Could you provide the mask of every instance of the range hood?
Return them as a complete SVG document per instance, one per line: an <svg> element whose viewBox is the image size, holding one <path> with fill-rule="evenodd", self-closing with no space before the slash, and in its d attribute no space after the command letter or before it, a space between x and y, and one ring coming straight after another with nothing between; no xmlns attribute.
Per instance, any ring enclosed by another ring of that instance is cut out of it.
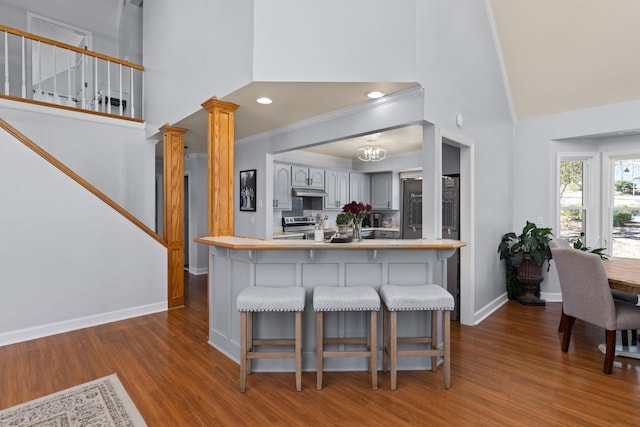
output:
<svg viewBox="0 0 640 427"><path fill-rule="evenodd" d="M292 188L292 195L295 197L323 197L327 196L327 194L323 189L305 188Z"/></svg>

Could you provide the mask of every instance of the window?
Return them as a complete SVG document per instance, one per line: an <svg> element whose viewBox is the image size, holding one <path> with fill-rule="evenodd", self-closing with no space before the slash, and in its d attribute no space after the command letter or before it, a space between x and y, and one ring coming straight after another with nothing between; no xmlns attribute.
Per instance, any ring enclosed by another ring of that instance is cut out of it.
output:
<svg viewBox="0 0 640 427"><path fill-rule="evenodd" d="M593 157L567 157L561 156L559 164L559 185L558 189L559 201L559 231L556 235L566 239L573 244L584 233L583 241L589 236L596 234L593 224L593 214L592 201L594 193L591 183L589 171Z"/></svg>
<svg viewBox="0 0 640 427"><path fill-rule="evenodd" d="M610 190L611 194L606 226L610 231L611 250L607 252L616 257L640 258L640 155L629 157L610 157L610 164L611 171Z"/></svg>
<svg viewBox="0 0 640 427"><path fill-rule="evenodd" d="M555 235L566 239L572 243L584 233L581 239L587 246L593 248L604 247L606 255L619 257L640 258L640 153L604 153L600 154L596 153L558 153L557 183L558 219Z"/></svg>

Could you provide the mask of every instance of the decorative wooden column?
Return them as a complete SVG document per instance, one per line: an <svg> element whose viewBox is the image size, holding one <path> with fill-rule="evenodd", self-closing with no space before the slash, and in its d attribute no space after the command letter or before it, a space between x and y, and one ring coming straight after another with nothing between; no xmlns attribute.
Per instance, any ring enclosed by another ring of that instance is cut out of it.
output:
<svg viewBox="0 0 640 427"><path fill-rule="evenodd" d="M164 235L168 249L168 308L184 306L184 139L185 129L172 127L167 124L160 129L163 134L164 145L163 149L164 157L164 165L163 169L164 179Z"/></svg>
<svg viewBox="0 0 640 427"><path fill-rule="evenodd" d="M218 100L215 96L203 103L202 106L208 113L208 234L212 236L232 236L234 232L234 200L233 196L234 186L234 112L240 105Z"/></svg>

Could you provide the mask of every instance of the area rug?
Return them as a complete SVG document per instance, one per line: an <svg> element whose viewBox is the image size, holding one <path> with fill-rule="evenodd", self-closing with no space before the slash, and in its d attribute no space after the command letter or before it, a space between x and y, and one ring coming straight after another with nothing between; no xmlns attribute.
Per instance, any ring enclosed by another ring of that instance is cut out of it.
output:
<svg viewBox="0 0 640 427"><path fill-rule="evenodd" d="M105 377L0 411L0 427L64 427L89 426L112 427L129 427L146 426L145 422L123 387L116 374Z"/></svg>

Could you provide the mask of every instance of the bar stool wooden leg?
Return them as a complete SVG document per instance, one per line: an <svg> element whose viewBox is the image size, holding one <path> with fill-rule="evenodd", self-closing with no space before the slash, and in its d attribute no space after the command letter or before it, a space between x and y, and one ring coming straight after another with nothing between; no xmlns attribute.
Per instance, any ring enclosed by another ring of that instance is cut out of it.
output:
<svg viewBox="0 0 640 427"><path fill-rule="evenodd" d="M396 390L397 370L398 349L397 347L398 343L397 330L397 311L390 311L390 351L391 373L391 390Z"/></svg>
<svg viewBox="0 0 640 427"><path fill-rule="evenodd" d="M382 365L382 371L386 373L388 369L389 357L389 311L385 305L383 308L383 341L382 354L383 358Z"/></svg>
<svg viewBox="0 0 640 427"><path fill-rule="evenodd" d="M436 351L438 344L438 310L434 310L430 313L432 314L431 319L431 325L432 329L431 336L431 349ZM431 357L432 371L435 372L437 371L437 367L438 357L437 355Z"/></svg>
<svg viewBox="0 0 640 427"><path fill-rule="evenodd" d="M450 356L451 352L450 347L450 320L451 310L445 310L443 314L443 323L444 335L443 339L444 343L444 358L443 362L444 366L444 376L445 388L448 389L451 387L450 374Z"/></svg>
<svg viewBox="0 0 640 427"><path fill-rule="evenodd" d="M370 361L370 365L372 380L372 388L376 391L378 387L377 374L377 311L370 311L370 337L369 341Z"/></svg>
<svg viewBox="0 0 640 427"><path fill-rule="evenodd" d="M241 351L240 384L240 391L245 393L246 387L247 353L247 312L241 312L241 344L240 342Z"/></svg>
<svg viewBox="0 0 640 427"><path fill-rule="evenodd" d="M302 391L302 362L301 358L302 336L302 328L301 324L302 314L300 311L295 311L295 347L296 381L296 387L297 391Z"/></svg>
<svg viewBox="0 0 640 427"><path fill-rule="evenodd" d="M253 322L254 312L247 312L247 317L246 321L247 327L246 326L247 334L247 355L253 351ZM250 375L252 372L252 359L247 356L245 375Z"/></svg>
<svg viewBox="0 0 640 427"><path fill-rule="evenodd" d="M323 372L323 312L319 310L316 314L316 326L317 348L316 352L317 354L317 390L322 390Z"/></svg>

